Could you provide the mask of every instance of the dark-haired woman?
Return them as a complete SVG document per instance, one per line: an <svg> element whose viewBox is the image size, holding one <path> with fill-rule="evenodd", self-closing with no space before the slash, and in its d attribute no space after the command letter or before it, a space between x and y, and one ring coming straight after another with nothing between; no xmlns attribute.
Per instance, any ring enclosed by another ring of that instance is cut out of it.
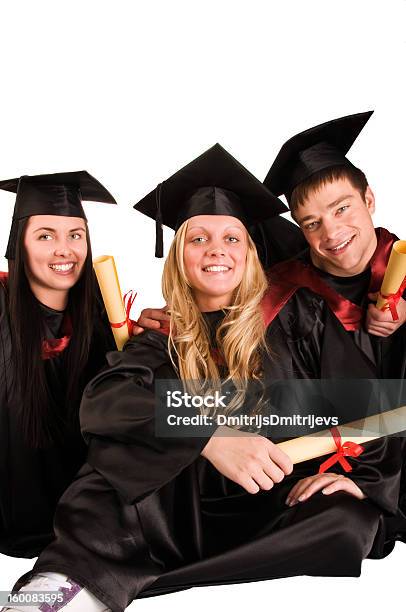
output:
<svg viewBox="0 0 406 612"><path fill-rule="evenodd" d="M105 353L113 348L113 338L96 290L88 228L81 202L81 198L114 203L114 199L101 184L85 172L68 173L27 177L0 183L0 188L18 192L6 256L9 262L9 273L0 273L0 552L11 556L34 557L52 540L54 510L60 497L84 461L85 449L78 423L78 410L83 388L104 364Z"/></svg>

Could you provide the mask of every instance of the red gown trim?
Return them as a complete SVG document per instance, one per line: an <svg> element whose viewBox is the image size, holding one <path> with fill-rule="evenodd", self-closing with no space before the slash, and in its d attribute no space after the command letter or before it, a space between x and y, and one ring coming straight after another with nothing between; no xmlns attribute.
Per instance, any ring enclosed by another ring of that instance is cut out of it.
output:
<svg viewBox="0 0 406 612"><path fill-rule="evenodd" d="M326 301L329 307L347 331L353 331L359 328L364 317L365 309L345 298L325 283L312 264L293 259L276 265L269 272L269 288L262 302L265 323L267 327L279 313L295 292L300 288L307 288L319 295ZM378 242L376 250L370 261L371 278L368 292L376 292L380 289L393 243L398 238L383 228L376 228Z"/></svg>
<svg viewBox="0 0 406 612"><path fill-rule="evenodd" d="M62 329L63 337L59 338L51 339L47 339L42 341L42 351L41 356L43 360L51 359L58 356L62 352L67 348L70 342L71 337L72 333L72 324L69 316L65 316L63 322Z"/></svg>

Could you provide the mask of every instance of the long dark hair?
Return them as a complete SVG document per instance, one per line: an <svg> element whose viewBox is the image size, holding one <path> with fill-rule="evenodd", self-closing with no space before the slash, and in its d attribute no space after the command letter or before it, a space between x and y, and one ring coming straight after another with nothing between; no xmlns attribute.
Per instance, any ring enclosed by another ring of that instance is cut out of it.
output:
<svg viewBox="0 0 406 612"><path fill-rule="evenodd" d="M15 380L21 401L20 416L23 435L28 445L38 449L61 443L68 429L72 431L78 429L78 407L84 383L83 376L89 355L95 310L95 280L92 265L92 257L89 233L86 224L86 235L88 251L81 275L77 283L69 290L68 303L65 315L69 316L74 330L69 345L63 353L65 380L60 382L63 386L65 401L63 406L57 406L47 383L45 361L41 358L42 344L44 337L44 320L40 305L31 290L25 271L26 255L24 245L24 235L28 218L19 222L15 260L9 260L9 304Z"/></svg>

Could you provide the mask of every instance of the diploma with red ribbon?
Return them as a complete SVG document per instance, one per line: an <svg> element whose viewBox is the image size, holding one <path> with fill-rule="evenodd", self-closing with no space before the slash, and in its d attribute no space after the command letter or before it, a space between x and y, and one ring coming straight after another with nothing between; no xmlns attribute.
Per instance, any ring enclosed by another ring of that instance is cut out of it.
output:
<svg viewBox="0 0 406 612"><path fill-rule="evenodd" d="M118 350L121 350L132 334L133 328L135 322L130 317L131 308L137 294L129 290L125 295L123 299L122 295L114 259L112 256L100 256L93 261L94 269L96 274L107 313Z"/></svg>
<svg viewBox="0 0 406 612"><path fill-rule="evenodd" d="M377 301L377 308L383 311L389 309L395 322L399 319L396 306L406 289L406 240L399 240L394 242Z"/></svg>
<svg viewBox="0 0 406 612"><path fill-rule="evenodd" d="M125 310L126 318L122 321L118 323L114 323L109 320L112 329L119 329L125 326L127 326L129 337L131 337L133 333L133 328L135 324L136 326L136 321L132 320L130 316L131 309L137 295L137 293L132 291L127 292L123 297L123 301Z"/></svg>
<svg viewBox="0 0 406 612"><path fill-rule="evenodd" d="M345 424L338 427L278 443L277 446L287 454L295 464L326 455L333 452L334 454L321 464L319 472L323 472L337 462L341 464L345 471L350 471L351 467L345 457L358 457L363 451L361 444L383 437L406 431L406 405L395 409L369 416L362 419Z"/></svg>

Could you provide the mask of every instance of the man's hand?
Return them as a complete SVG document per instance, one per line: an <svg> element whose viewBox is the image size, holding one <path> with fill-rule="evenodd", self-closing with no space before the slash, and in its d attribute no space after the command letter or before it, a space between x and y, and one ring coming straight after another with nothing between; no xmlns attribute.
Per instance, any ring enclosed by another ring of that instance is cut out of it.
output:
<svg viewBox="0 0 406 612"><path fill-rule="evenodd" d="M299 480L290 491L285 502L288 506L292 506L300 502L306 501L315 493L321 490L323 494L328 495L338 491L343 491L361 500L365 499L365 495L358 486L351 479L339 474L328 472L319 474Z"/></svg>
<svg viewBox="0 0 406 612"><path fill-rule="evenodd" d="M366 330L371 334L382 337L386 337L392 334L406 322L406 302L402 297L396 306L399 318L398 321L393 321L392 316L389 309L382 311L377 308L374 304L369 304L366 319ZM377 300L378 293L371 293L368 297L373 300Z"/></svg>
<svg viewBox="0 0 406 612"><path fill-rule="evenodd" d="M163 308L159 309L153 309L149 308L142 310L141 314L137 322L138 325L134 325L133 330L133 335L137 335L143 332L145 328L150 329L158 329L162 328L169 327L170 316L166 314L167 306Z"/></svg>
<svg viewBox="0 0 406 612"><path fill-rule="evenodd" d="M220 426L202 451L202 456L209 460L220 473L240 485L249 493L256 494L260 489L270 490L274 484L282 481L285 475L290 474L293 469L293 464L289 457L274 444L265 437Z"/></svg>

